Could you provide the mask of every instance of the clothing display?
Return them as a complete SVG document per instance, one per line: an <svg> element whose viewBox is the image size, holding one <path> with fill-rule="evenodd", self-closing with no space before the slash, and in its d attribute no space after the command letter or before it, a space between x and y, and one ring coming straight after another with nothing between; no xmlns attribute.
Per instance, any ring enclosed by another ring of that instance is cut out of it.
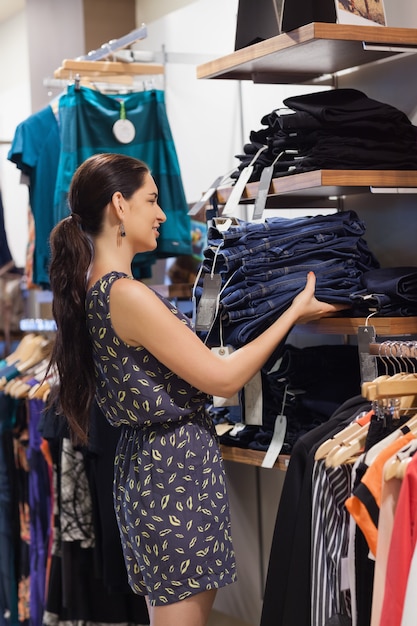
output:
<svg viewBox="0 0 417 626"><path fill-rule="evenodd" d="M67 195L71 179L77 167L91 155L101 152L118 152L141 159L148 165L159 189L159 197L161 205L168 216L167 222L161 225L157 251L136 256L131 267L136 278L150 278L151 266L159 258L191 254L191 225L183 187L178 159L167 116L163 91L155 89L124 94L105 94L90 88L68 85L67 89L56 101L34 114L17 126L8 157L28 178L30 208L34 222L33 274L27 277L32 285L49 288L49 235L54 225L69 214ZM113 126L124 114L134 124L135 134L130 143L121 143L113 133Z"/></svg>
<svg viewBox="0 0 417 626"><path fill-rule="evenodd" d="M44 400L31 394L41 382L2 362L0 377L5 390L0 392L0 538L1 549L0 570L0 623L5 626L29 623L38 626L45 624L56 625L67 619L94 622L110 622L122 626L148 623L148 614L144 598L134 594L128 585L120 538L113 506L112 477L114 465L113 457L119 432L108 424L110 432L94 426L90 449L74 449L70 443L64 418L58 416L53 404L47 411ZM39 336L26 335L17 348L31 346ZM93 425L104 418L96 405L91 415ZM13 370L14 376L3 378L2 373Z"/></svg>
<svg viewBox="0 0 417 626"><path fill-rule="evenodd" d="M261 146L267 147L256 159L250 181L259 180L263 169L273 164L275 177L319 169L417 170L417 128L404 113L395 107L368 97L365 93L355 89L344 88L289 97L283 100L285 108L275 110L263 116L261 123L267 127L250 133L250 143L244 145L244 153L236 156L240 161L240 165L232 175L236 179L242 170L248 165Z"/></svg>
<svg viewBox="0 0 417 626"><path fill-rule="evenodd" d="M44 413L40 430L48 449L53 477L54 510L48 582L44 609L41 623L50 626L56 626L64 621L87 621L93 623L112 623L122 626L130 624L144 624L148 622L147 610L144 599L134 594L127 585L126 571L118 567L122 554L119 533L112 535L111 551L99 540L104 527L110 528L116 521L112 506L112 480L98 493L94 487L96 482L91 480L91 466L102 448L108 446L111 440L114 447L117 440L113 437L102 439L103 432L96 431L94 452L87 449L74 449L68 437L67 427L64 419L56 415L55 409L51 407ZM101 468L105 473L102 479L113 470L113 458L109 456L101 462ZM114 579L108 573L108 558L112 559L113 575L118 577L117 585L113 585Z"/></svg>
<svg viewBox="0 0 417 626"><path fill-rule="evenodd" d="M54 194L59 155L61 145L58 121L51 106L47 106L31 116L17 126L8 157L24 175L28 177L29 202L34 221L35 234L32 275L28 277L32 284L49 286L49 274L48 270L50 257L49 238L50 233L55 223L53 213Z"/></svg>
<svg viewBox="0 0 417 626"><path fill-rule="evenodd" d="M370 403L361 396L351 398L338 408L329 420L298 438L292 450L277 514L269 562L261 622L261 626L284 624L288 626L343 624L355 626L401 625L403 613L406 619L415 603L407 592L411 583L409 576L415 545L413 529L415 523L414 452L417 448L415 409L411 408L405 394L402 408L398 397L396 412L383 398ZM404 377L415 371L415 357L402 364ZM399 473L392 474L391 463L406 462L402 481ZM399 381L400 371L384 378Z"/></svg>
<svg viewBox="0 0 417 626"><path fill-rule="evenodd" d="M116 515L121 535L129 583L136 593L148 596L151 603L157 605L186 598L200 591L225 586L236 579L234 552L230 532L230 519L223 464L212 422L205 412L207 397L173 373L142 347L133 348L119 340L111 323L109 312L111 286L117 280L127 275L113 271L88 290L86 299L87 321L94 348L93 352L98 380L97 403L111 425L122 429L115 458L114 493ZM191 321L168 301L159 296L172 312L189 325ZM127 376L131 381L131 393L120 393ZM210 508L202 508L201 501L210 498ZM194 547L193 557L189 551L190 544ZM138 423L138 415L143 415L142 422ZM185 493L185 502L178 498ZM209 469L210 480L205 479ZM133 531L135 540L130 539Z"/></svg>
<svg viewBox="0 0 417 626"><path fill-rule="evenodd" d="M281 624L302 626L311 624L311 538L312 474L314 463L314 454L320 443L328 438L363 412L370 411L370 404L359 395L346 401L329 420L298 439L293 449L287 471L278 509L271 548L262 611L261 626L277 626Z"/></svg>
<svg viewBox="0 0 417 626"><path fill-rule="evenodd" d="M166 112L164 91L155 89L133 93L111 95L80 86L69 85L66 91L59 99L59 117L61 140L61 146L54 200L54 219L55 223L68 215L67 194L72 176L79 165L91 155L102 152L116 152L141 159L148 165L158 188L158 201L167 216L167 221L161 224L157 252L136 255L134 262L136 268L148 265L156 259L191 254L191 225L181 177L178 159ZM113 131L114 125L123 115L134 125L135 135L129 143L121 143Z"/></svg>
<svg viewBox="0 0 417 626"><path fill-rule="evenodd" d="M243 345L258 335L287 308L304 286L308 270L316 273L316 297L326 302L344 304L351 310L354 305L350 294L363 290L361 277L365 271L378 268L379 264L363 237L365 232L365 225L352 210L326 215L295 218L267 218L263 223L254 223L238 220L226 229L217 226L215 217L208 229L208 246L204 252L203 272L196 290L197 301L202 297L203 275L215 273L221 277L221 285L218 314L209 333L208 343L217 342L221 333L225 342L235 347Z"/></svg>

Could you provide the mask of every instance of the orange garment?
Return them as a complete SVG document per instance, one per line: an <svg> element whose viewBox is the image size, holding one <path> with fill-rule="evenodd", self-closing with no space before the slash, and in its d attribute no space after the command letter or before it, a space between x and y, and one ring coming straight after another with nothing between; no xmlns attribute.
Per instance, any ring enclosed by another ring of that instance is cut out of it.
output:
<svg viewBox="0 0 417 626"><path fill-rule="evenodd" d="M386 447L376 458L367 470L362 478L361 482L367 489L371 498L379 511L381 503L381 496L383 481L383 469L386 461L407 443L416 437L412 432L408 432L397 439ZM365 501L354 492L345 502L345 506L363 533L371 553L375 558L377 549L378 528L376 519L372 517L370 510L369 501ZM360 492L360 488L356 491Z"/></svg>

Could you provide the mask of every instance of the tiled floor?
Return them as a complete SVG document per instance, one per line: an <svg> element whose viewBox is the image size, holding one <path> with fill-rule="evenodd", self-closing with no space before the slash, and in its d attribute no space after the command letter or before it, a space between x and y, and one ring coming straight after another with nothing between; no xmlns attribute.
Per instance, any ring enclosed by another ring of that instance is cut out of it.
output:
<svg viewBox="0 0 417 626"><path fill-rule="evenodd" d="M208 622L208 626L253 626L251 625L217 611L213 610Z"/></svg>

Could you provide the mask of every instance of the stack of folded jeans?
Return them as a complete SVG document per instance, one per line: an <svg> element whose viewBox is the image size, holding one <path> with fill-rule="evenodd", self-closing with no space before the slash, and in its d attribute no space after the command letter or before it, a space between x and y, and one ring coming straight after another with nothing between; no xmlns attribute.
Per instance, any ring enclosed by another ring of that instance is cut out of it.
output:
<svg viewBox="0 0 417 626"><path fill-rule="evenodd" d="M249 164L261 146L267 146L255 163L250 181L259 180L263 169L274 163L274 177L318 169L417 170L417 129L403 112L392 106L367 97L363 92L355 89L336 89L327 91L291 97L284 99L285 110L277 109L265 115L260 122L267 127L250 133L250 142L245 145L241 155L236 155L241 163L232 176L236 179L243 168Z"/></svg>
<svg viewBox="0 0 417 626"><path fill-rule="evenodd" d="M417 266L401 266L399 267L374 269L364 273L361 279L362 290L350 294L356 310L362 310L364 315L374 311L381 316L417 316Z"/></svg>
<svg viewBox="0 0 417 626"><path fill-rule="evenodd" d="M307 273L313 269L317 277L316 294L318 299L331 303L337 303L352 307L351 293L363 290L361 279L363 273L380 266L364 239L365 225L352 210L333 214L308 217L288 218L278 217L266 219L262 224L238 220L226 230L217 227L218 223L215 218L208 230L208 244L204 252L201 277L196 289L197 301L201 297L203 280L206 273L221 275L221 290L218 314L207 342L212 345L219 341L220 329L225 342L235 347L243 345L258 335L286 310L294 298L305 286Z"/></svg>

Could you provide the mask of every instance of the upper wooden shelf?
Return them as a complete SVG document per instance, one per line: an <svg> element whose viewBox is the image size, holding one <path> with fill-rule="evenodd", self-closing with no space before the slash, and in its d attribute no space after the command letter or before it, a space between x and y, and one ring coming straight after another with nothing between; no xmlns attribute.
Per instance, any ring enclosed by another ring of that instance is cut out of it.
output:
<svg viewBox="0 0 417 626"><path fill-rule="evenodd" d="M345 69L388 58L403 52L417 51L417 29L392 27L368 26L358 26L315 22L252 45L197 67L197 78L217 78L243 80L251 80L256 83L285 83L292 84L312 82Z"/></svg>
<svg viewBox="0 0 417 626"><path fill-rule="evenodd" d="M281 196L302 196L306 198L324 198L347 195L369 191L379 191L397 193L415 193L417 189L417 170L315 170L296 174L289 174L272 180L268 195L269 198ZM258 193L259 182L254 182L246 185L242 196L242 201L255 201ZM226 204L234 186L225 186L216 191L218 204Z"/></svg>

